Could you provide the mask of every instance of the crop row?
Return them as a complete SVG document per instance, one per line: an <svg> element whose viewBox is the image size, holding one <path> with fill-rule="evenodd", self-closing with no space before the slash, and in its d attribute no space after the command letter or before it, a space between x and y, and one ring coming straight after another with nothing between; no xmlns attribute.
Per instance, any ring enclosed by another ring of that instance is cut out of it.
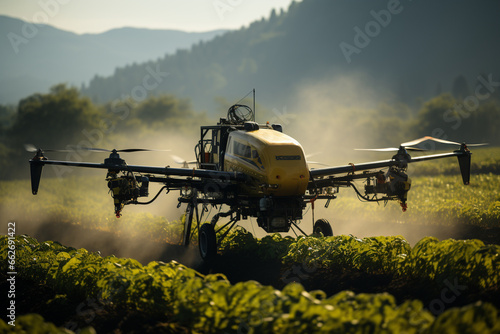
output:
<svg viewBox="0 0 500 334"><path fill-rule="evenodd" d="M412 247L402 236L356 238L351 235L342 235L323 238L300 236L294 239L276 234L255 240L251 234L242 228L238 228L223 241L221 250L223 254L243 257L248 253L263 260L274 259L281 260L287 266L300 265L311 271L318 269L327 269L339 272L350 272L355 271L373 275L390 275L411 280L423 279L436 282L457 281L471 289L482 290L498 289L500 282L500 245L485 245L481 240L457 240L451 239L440 241L433 237L427 237L421 240Z"/></svg>
<svg viewBox="0 0 500 334"><path fill-rule="evenodd" d="M22 334L29 333L52 334L70 334L75 333L67 329L59 327L59 328L52 323L45 321L41 315L35 314L26 314L16 318L15 325L16 326L12 326L6 323L0 318L0 333L17 333ZM78 331L78 334L96 334L95 330L91 327L87 327Z"/></svg>
<svg viewBox="0 0 500 334"><path fill-rule="evenodd" d="M357 294L345 291L328 298L323 291L306 292L299 283L290 283L280 291L251 280L231 285L223 275L203 275L176 262L152 262L144 266L132 259L105 257L87 251L63 246L55 242L40 242L27 236L17 236L16 241L16 262L19 276L27 280L44 283L66 298L86 299L99 299L103 305L111 303L116 306L164 318L188 328L195 332L213 333L230 332L266 332L273 333L296 332L379 333L404 331L409 333L453 331L468 328L473 332L487 333L500 330L500 321L495 307L489 304L475 304L447 311L436 318L417 300L408 300L398 306L394 297L388 294ZM2 272L6 272L7 238L3 235L0 239ZM300 247L296 249L302 249L303 239L299 239ZM273 244L272 238L266 241L269 245Z"/></svg>
<svg viewBox="0 0 500 334"><path fill-rule="evenodd" d="M403 237L372 237L360 239L350 236L335 236L326 238L301 237L291 245L287 254L284 258L284 262L301 263L312 268L334 268L339 271L351 270L358 270L370 274L389 274L410 279L423 279L436 282L457 281L471 289L485 290L498 288L500 277L500 245L485 245L481 240L455 240L451 239L440 241L433 237L427 237L418 242L412 249Z"/></svg>

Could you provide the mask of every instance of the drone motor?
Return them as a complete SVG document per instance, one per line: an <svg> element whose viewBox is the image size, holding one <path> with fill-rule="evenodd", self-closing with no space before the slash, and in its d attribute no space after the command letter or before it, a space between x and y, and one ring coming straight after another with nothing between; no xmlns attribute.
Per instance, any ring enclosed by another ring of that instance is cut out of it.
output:
<svg viewBox="0 0 500 334"><path fill-rule="evenodd" d="M407 175L404 170L395 166L391 166L386 174L381 172L376 175L374 179L370 178L367 179L367 183L365 187L365 195L367 196L373 193L376 197L379 194L384 194L385 196L381 198L369 199L367 197L364 199L371 201L381 201L396 200L400 202L403 212L407 211L407 194L411 187L411 180Z"/></svg>
<svg viewBox="0 0 500 334"><path fill-rule="evenodd" d="M149 194L149 178L145 176L135 175L130 172L119 177L117 171L110 170L107 175L108 186L114 200L115 212L117 218L121 217L121 211L126 204L137 204L137 198L142 197L147 197Z"/></svg>

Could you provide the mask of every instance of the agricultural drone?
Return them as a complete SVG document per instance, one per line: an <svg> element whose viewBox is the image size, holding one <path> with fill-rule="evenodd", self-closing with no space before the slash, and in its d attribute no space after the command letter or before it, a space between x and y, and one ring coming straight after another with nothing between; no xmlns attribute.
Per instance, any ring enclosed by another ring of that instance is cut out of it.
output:
<svg viewBox="0 0 500 334"><path fill-rule="evenodd" d="M361 199L373 202L398 200L404 212L407 207L407 194L410 189L411 181L406 172L409 163L457 156L464 184L469 184L470 174L471 154L466 145L430 137L425 137L401 144L399 148L375 149L379 151L396 151L395 155L388 160L313 169L309 168L302 146L295 139L283 133L281 124L256 124L254 111L246 105L237 104L230 107L226 118L221 118L218 124L200 127L200 139L195 148L196 168L190 168L186 165L182 168L129 165L120 157L119 152L148 151L144 149L111 150L110 156L99 163L49 160L42 149L30 148L36 154L30 161L32 189L34 196L38 191L43 165L57 165L103 169L107 171L106 179L113 198L116 217L120 217L123 207L130 204L150 204L163 192L179 191L178 206L186 204L186 211L182 244L190 245L193 218L198 232L200 255L206 261L215 257L219 243L239 220L255 217L259 226L268 233L295 231L305 232L298 226L308 203L314 211L315 200L326 200L325 207L335 198L340 188L352 187ZM416 157L411 157L407 152L421 150L413 146L427 140L431 140L446 144L460 145L454 152ZM313 219L313 233L332 236L332 228L326 219ZM164 185L150 202L138 202L139 197L148 197L150 181ZM201 224L210 205L218 211L209 223ZM364 192L358 190L353 181L365 180ZM229 221L216 229L216 224L221 217L226 217ZM217 233L227 227L228 227L217 239ZM108 151L102 149L88 148L97 151Z"/></svg>

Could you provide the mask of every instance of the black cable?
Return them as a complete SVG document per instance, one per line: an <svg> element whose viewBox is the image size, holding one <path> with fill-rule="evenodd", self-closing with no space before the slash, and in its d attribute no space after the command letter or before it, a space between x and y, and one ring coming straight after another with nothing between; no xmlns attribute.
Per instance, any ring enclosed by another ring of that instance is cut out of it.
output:
<svg viewBox="0 0 500 334"><path fill-rule="evenodd" d="M150 204L157 199L160 194L163 190L167 188L167 186L163 186L155 196L153 199L147 202L139 202L137 201L131 203L135 204L140 205L145 205Z"/></svg>
<svg viewBox="0 0 500 334"><path fill-rule="evenodd" d="M357 195L366 201L371 202L378 202L383 200L385 199L371 199L363 196L358 190L353 183L349 183L353 188L357 194Z"/></svg>

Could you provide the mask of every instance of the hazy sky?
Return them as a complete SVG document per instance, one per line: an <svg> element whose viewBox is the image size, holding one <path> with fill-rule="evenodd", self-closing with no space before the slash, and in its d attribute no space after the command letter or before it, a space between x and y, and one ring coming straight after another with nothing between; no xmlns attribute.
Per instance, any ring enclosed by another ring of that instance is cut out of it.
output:
<svg viewBox="0 0 500 334"><path fill-rule="evenodd" d="M188 31L204 31L218 29L237 29L263 17L268 17L272 9L287 9L292 0L141 0L0 0L0 15L6 15L37 23L45 23L66 30L78 33L97 33L111 29L125 26L160 29L176 29Z"/></svg>

